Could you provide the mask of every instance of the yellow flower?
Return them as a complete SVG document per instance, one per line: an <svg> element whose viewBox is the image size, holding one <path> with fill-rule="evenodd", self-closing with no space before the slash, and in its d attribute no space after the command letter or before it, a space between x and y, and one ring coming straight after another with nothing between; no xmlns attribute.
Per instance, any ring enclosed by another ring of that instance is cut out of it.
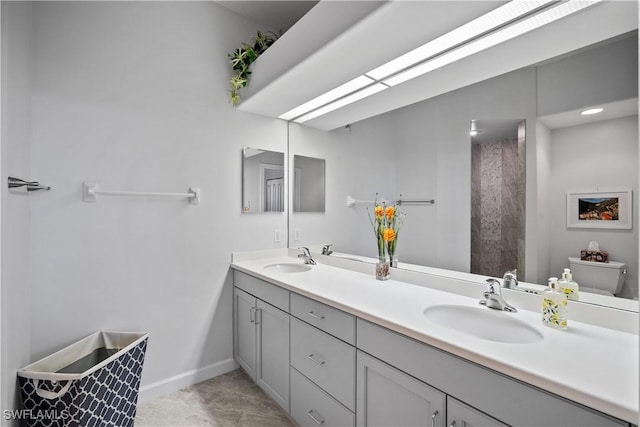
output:
<svg viewBox="0 0 640 427"><path fill-rule="evenodd" d="M388 221L390 221L393 217L395 213L395 209L394 206L387 206L385 211L385 215L386 215Z"/></svg>
<svg viewBox="0 0 640 427"><path fill-rule="evenodd" d="M395 240L395 234L396 234L394 230L390 228L386 228L383 232L383 238L385 242L390 242Z"/></svg>
<svg viewBox="0 0 640 427"><path fill-rule="evenodd" d="M374 214L376 218L381 218L383 215L384 210L382 206L378 205L374 207Z"/></svg>

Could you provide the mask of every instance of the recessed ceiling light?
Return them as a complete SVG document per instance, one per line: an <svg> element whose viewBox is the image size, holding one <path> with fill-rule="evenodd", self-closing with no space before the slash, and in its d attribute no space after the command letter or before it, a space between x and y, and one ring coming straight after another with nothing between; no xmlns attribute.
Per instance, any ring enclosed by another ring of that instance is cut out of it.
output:
<svg viewBox="0 0 640 427"><path fill-rule="evenodd" d="M603 111L603 108L597 107L599 108L593 108L585 110L580 113L583 115L590 115L597 114Z"/></svg>

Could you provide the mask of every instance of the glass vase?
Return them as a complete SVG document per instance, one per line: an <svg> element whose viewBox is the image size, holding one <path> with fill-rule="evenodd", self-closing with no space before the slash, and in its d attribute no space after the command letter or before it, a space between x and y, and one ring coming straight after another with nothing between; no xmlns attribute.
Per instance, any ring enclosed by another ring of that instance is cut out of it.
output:
<svg viewBox="0 0 640 427"><path fill-rule="evenodd" d="M397 255L393 255L392 257L391 255L390 266L393 268L397 268L398 266L398 257Z"/></svg>
<svg viewBox="0 0 640 427"><path fill-rule="evenodd" d="M389 278L389 274L390 264L389 260L385 257L379 257L378 261L376 264L376 279L379 280L388 280Z"/></svg>

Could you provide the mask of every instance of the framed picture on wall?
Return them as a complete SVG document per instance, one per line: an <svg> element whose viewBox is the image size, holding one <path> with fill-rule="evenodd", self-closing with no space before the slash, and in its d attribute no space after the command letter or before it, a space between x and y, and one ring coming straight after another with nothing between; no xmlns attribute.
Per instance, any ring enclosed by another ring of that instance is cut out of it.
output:
<svg viewBox="0 0 640 427"><path fill-rule="evenodd" d="M567 228L592 228L615 229L632 229L632 191L628 189L620 190L601 190L597 189L594 191L573 191L567 193Z"/></svg>

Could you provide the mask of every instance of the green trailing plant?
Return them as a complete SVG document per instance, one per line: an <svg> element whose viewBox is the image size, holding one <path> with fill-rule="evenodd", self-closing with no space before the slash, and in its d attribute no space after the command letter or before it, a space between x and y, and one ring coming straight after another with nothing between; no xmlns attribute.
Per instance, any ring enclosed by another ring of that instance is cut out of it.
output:
<svg viewBox="0 0 640 427"><path fill-rule="evenodd" d="M241 90L247 86L251 72L250 67L253 62L277 40L279 36L272 32L266 32L258 31L249 43L242 43L242 46L228 55L234 73L229 82L230 102L233 106L237 106L240 102L241 98L240 94Z"/></svg>

